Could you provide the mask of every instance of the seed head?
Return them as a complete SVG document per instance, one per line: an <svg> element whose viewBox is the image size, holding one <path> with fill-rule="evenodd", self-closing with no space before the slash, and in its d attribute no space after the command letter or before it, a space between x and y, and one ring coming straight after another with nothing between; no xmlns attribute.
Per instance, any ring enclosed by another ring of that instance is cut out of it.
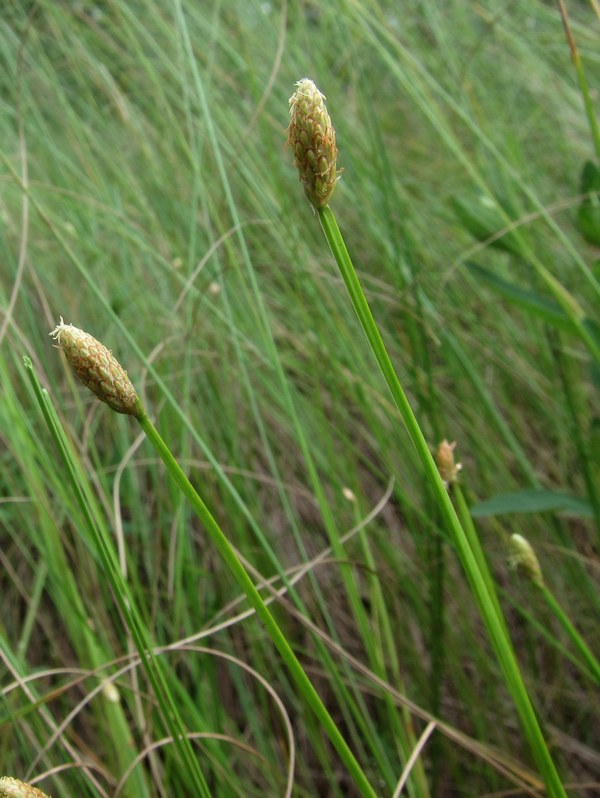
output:
<svg viewBox="0 0 600 798"><path fill-rule="evenodd" d="M534 550L530 544L525 538L518 534L512 534L510 538L510 553L509 562L512 567L519 568L532 583L538 587L544 587L544 582L543 576L539 562Z"/></svg>
<svg viewBox="0 0 600 798"><path fill-rule="evenodd" d="M318 89L312 80L306 78L296 82L296 89L289 100L291 121L288 130L288 144L293 150L295 163L307 197L316 208L327 205L337 180L336 169L337 148L335 132L325 104L325 97Z"/></svg>
<svg viewBox="0 0 600 798"><path fill-rule="evenodd" d="M449 443L445 438L439 445L435 457L436 463L444 484L447 488L458 480L458 475L462 468L462 463L455 463L454 454L454 450L456 446L456 442Z"/></svg>
<svg viewBox="0 0 600 798"><path fill-rule="evenodd" d="M15 778L9 777L2 777L0 780L0 798L50 798L47 794L38 789Z"/></svg>
<svg viewBox="0 0 600 798"><path fill-rule="evenodd" d="M355 503L356 501L356 497L352 490L349 487L345 486L342 490L342 494L345 499L349 502L351 503Z"/></svg>
<svg viewBox="0 0 600 798"><path fill-rule="evenodd" d="M65 325L61 316L60 323L50 334L62 349L73 372L99 399L107 404L116 412L138 416L141 408L136 392L125 371L113 355L104 345L87 333L71 325Z"/></svg>

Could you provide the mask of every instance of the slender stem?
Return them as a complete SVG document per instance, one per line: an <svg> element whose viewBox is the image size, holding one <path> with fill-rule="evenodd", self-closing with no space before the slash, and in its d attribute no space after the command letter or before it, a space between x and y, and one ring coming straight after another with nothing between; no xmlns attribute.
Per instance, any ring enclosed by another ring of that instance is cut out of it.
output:
<svg viewBox="0 0 600 798"><path fill-rule="evenodd" d="M591 651L551 591L544 584L540 588L545 600L565 631L566 632L590 670L596 682L600 683L600 664Z"/></svg>
<svg viewBox="0 0 600 798"><path fill-rule="evenodd" d="M580 55L571 29L565 4L563 0L558 0L559 10L577 76L579 87L581 92L596 153L596 155L600 160L600 132L594 109L593 104Z"/></svg>
<svg viewBox="0 0 600 798"><path fill-rule="evenodd" d="M210 798L210 790L197 758L193 750L177 706L168 687L162 664L154 653L148 634L140 619L132 595L120 569L115 552L107 535L96 522L90 509L90 504L77 475L67 437L62 429L47 393L41 387L30 358L24 357L24 364L44 418L63 460L79 506L96 547L120 611L132 636L142 664L160 706L165 725L172 737L180 762L189 773L199 796Z"/></svg>
<svg viewBox="0 0 600 798"><path fill-rule="evenodd" d="M546 784L548 794L554 798L566 798L566 793L549 752L538 721L528 695L504 621L500 614L499 604L492 585L480 571L477 555L473 551L448 495L426 441L394 369L358 279L335 218L329 206L317 210L323 231L339 268L356 313L413 444L421 460L425 473L435 495L474 594L513 699L535 759Z"/></svg>
<svg viewBox="0 0 600 798"><path fill-rule="evenodd" d="M488 592L495 602L498 617L502 622L504 617L499 603L497 599L497 595L490 570L473 521L471 513L459 483L452 486L452 492L454 499L457 512L472 551L477 561L478 567L487 584ZM506 633L508 636L508 631L506 628Z"/></svg>
<svg viewBox="0 0 600 798"><path fill-rule="evenodd" d="M287 666L298 687L299 691L315 714L363 795L367 798L376 798L376 794L342 735L290 646L287 640L238 557L233 547L195 489L174 458L167 445L146 414L140 409L140 413L137 417L140 426L163 461L168 471L190 504L238 583L243 590Z"/></svg>

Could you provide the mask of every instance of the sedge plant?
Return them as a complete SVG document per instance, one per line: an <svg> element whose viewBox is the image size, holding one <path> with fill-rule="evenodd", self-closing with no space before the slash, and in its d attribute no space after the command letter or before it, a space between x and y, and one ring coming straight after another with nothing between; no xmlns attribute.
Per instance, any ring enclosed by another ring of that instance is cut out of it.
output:
<svg viewBox="0 0 600 798"><path fill-rule="evenodd" d="M550 753L524 682L488 568L474 543L474 537L464 529L455 510L428 444L397 375L362 288L329 202L339 176L336 165L338 153L335 132L322 94L312 80L306 78L297 82L294 92L290 98L290 123L288 129L288 141L305 195L315 210L327 242L339 269L356 314L420 461L471 587L476 603L489 635L507 685L520 718L524 733L546 786L547 794L553 798L567 796Z"/></svg>
<svg viewBox="0 0 600 798"><path fill-rule="evenodd" d="M312 710L337 751L360 792L366 798L376 798L376 793L346 741L293 651L288 641L253 582L229 540L175 459L169 448L148 416L140 398L122 366L105 346L88 333L70 324L65 324L62 319L51 334L65 354L68 363L75 375L102 401L117 412L134 417L162 460L169 474L187 500L250 603L276 647L295 682L301 696ZM170 705L181 739L187 742L179 716ZM193 768L197 771L205 793L205 780L195 761ZM189 763L189 743L183 746L182 754ZM149 649L143 639L137 639L139 649ZM155 677L152 681L154 688L162 688Z"/></svg>
<svg viewBox="0 0 600 798"><path fill-rule="evenodd" d="M71 452L47 392L43 390L34 372L31 360L24 357L25 366L34 391L48 427L58 447L76 494L76 498L95 543L108 580L122 616L133 640L161 711L165 725L171 736L180 764L193 784L196 793L204 798L211 797L208 784L184 728L180 712L169 687L164 667L154 653L148 633L121 571L117 557L106 532L97 522L85 492L78 479ZM118 412L127 414L133 409L132 399L135 394L126 373L109 351L91 336L83 333L79 338L81 351L72 343L66 343L68 361L73 369L96 394L105 394L107 403ZM82 350L85 350L93 367L85 370Z"/></svg>
<svg viewBox="0 0 600 798"><path fill-rule="evenodd" d="M509 561L512 566L520 570L528 581L539 591L549 608L560 624L585 664L587 670L596 683L600 684L600 664L595 656L552 591L548 588L536 553L529 541L524 537L518 534L512 534L509 541L510 555Z"/></svg>

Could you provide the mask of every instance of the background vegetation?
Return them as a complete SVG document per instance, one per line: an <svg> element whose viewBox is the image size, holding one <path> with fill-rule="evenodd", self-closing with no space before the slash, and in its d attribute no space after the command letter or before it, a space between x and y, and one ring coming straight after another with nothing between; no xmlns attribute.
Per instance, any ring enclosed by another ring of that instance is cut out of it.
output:
<svg viewBox="0 0 600 798"><path fill-rule="evenodd" d="M161 432L254 575L285 589L272 609L373 784L383 797L394 794L412 752L419 754L403 795L541 794L512 703L423 472L373 360L284 144L289 96L297 79L309 75L327 96L344 172L331 202L387 346L433 451L441 439L456 440L462 486L496 581L528 688L569 794L595 795L600 783L598 685L538 589L507 566L509 534L519 532L535 546L547 584L592 650L599 652L600 445L597 360L599 288L598 152L559 12L552 2L362 2L210 2L6 0L0 21L1 175L0 218L0 592L0 774L34 779L55 796L194 795L189 775L176 758L70 484L22 366L28 354L67 431L95 518L113 539L140 615L167 668L169 684L214 796L353 796L355 788L281 666L280 660L187 506L131 418L115 415L76 384L47 337L60 315L104 341L124 364ZM595 102L600 71L597 6L569 1L570 28Z"/></svg>

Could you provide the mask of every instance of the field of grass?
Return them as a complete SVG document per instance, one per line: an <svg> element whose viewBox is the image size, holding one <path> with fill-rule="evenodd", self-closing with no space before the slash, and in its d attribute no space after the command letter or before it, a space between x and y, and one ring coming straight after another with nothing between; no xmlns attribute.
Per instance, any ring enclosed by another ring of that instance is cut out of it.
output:
<svg viewBox="0 0 600 798"><path fill-rule="evenodd" d="M600 14L597 2L357 0L257 2L253 0L4 0L0 17L0 773L36 785L54 798L185 796L259 798L597 795L600 791L600 148ZM391 363L419 425L413 429L370 346L326 237L328 217L306 200L286 140L289 96L305 76L324 92L337 136L339 179L330 203ZM126 369L151 419L242 562L302 669L300 676L215 546L208 519L195 513L134 418L112 412L77 381L48 334L62 318L102 340ZM443 439L455 441L460 480L445 493L416 437L433 453ZM544 581L528 567L515 568L514 533L527 539L537 555ZM309 694L309 680L329 714L334 733Z"/></svg>

